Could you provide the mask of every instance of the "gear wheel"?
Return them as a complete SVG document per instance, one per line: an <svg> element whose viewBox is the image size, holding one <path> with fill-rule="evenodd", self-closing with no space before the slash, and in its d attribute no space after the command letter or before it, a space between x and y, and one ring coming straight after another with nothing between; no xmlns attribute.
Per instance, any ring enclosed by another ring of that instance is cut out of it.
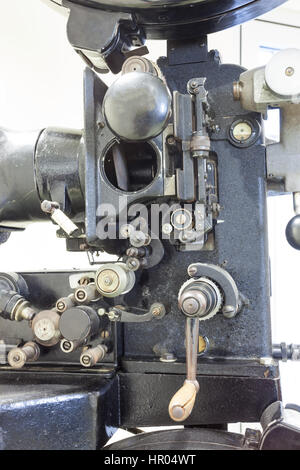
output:
<svg viewBox="0 0 300 470"><path fill-rule="evenodd" d="M221 310L223 303L223 294L219 286L212 280L206 277L202 277L197 279L190 279L183 284L179 292L178 299L179 307L184 314L189 317L197 317L201 321L205 321L210 319L216 315Z"/></svg>

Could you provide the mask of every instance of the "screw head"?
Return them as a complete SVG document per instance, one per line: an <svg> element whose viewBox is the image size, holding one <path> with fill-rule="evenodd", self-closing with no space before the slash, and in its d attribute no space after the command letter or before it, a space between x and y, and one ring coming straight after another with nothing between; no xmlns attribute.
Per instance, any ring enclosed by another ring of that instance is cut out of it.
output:
<svg viewBox="0 0 300 470"><path fill-rule="evenodd" d="M90 356L86 354L87 355L83 355L81 359L82 364L86 366L89 366L91 363L91 358Z"/></svg>
<svg viewBox="0 0 300 470"><path fill-rule="evenodd" d="M84 290L79 290L76 292L76 296L77 300L83 301L84 299L85 301L86 295L86 294Z"/></svg>
<svg viewBox="0 0 300 470"><path fill-rule="evenodd" d="M64 352L68 352L72 350L72 344L71 342L67 340L63 340L61 343L61 348Z"/></svg>
<svg viewBox="0 0 300 470"><path fill-rule="evenodd" d="M292 67L288 67L285 72L285 74L289 77L293 76L295 72L295 69Z"/></svg>
<svg viewBox="0 0 300 470"><path fill-rule="evenodd" d="M232 318L234 317L236 313L236 309L233 306L229 305L225 305L222 310L223 314L226 318Z"/></svg>
<svg viewBox="0 0 300 470"><path fill-rule="evenodd" d="M195 266L191 266L188 268L188 272L189 276L193 277L194 276L197 274L197 268Z"/></svg>
<svg viewBox="0 0 300 470"><path fill-rule="evenodd" d="M56 306L57 310L62 311L65 309L65 303L63 301L59 301Z"/></svg>

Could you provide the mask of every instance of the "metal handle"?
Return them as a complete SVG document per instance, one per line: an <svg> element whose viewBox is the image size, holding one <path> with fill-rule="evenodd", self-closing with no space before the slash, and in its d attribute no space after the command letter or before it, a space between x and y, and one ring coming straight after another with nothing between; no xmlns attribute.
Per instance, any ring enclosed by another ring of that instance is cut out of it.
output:
<svg viewBox="0 0 300 470"><path fill-rule="evenodd" d="M194 407L196 396L199 390L199 385L196 378L197 374L197 355L199 336L199 318L186 318L186 356L187 378L184 383L184 384L175 394L171 400L169 406L169 414L172 420L179 422L185 421L190 415Z"/></svg>

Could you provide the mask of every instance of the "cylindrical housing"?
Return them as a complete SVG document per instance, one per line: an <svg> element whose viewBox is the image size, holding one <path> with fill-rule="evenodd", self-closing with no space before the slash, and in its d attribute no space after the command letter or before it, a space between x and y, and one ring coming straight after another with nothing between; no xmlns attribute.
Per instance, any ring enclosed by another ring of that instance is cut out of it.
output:
<svg viewBox="0 0 300 470"><path fill-rule="evenodd" d="M85 306L80 307L76 307L70 308L63 313L60 318L59 324L59 328L62 335L66 340L73 341L83 344L85 340L94 336L98 332L100 324L100 320L96 312L92 308Z"/></svg>
<svg viewBox="0 0 300 470"><path fill-rule="evenodd" d="M34 161L36 144L40 133L39 131L31 132L15 132L1 128L0 134L0 227L13 228L24 228L31 221L46 219L47 216L41 211L40 202L35 177L35 163Z"/></svg>
<svg viewBox="0 0 300 470"><path fill-rule="evenodd" d="M84 212L84 155L82 133L78 131L55 129L46 129L42 131L26 132L15 132L0 128L0 228L12 229L25 228L31 221L48 221L50 217L41 210L41 203L44 199L57 201L64 211L68 199L68 210L72 218L76 218L76 215Z"/></svg>
<svg viewBox="0 0 300 470"><path fill-rule="evenodd" d="M129 270L125 263L108 263L101 266L98 270L96 274L95 283L98 291L105 297L116 297L128 293L133 287L135 283L135 276L133 272Z"/></svg>

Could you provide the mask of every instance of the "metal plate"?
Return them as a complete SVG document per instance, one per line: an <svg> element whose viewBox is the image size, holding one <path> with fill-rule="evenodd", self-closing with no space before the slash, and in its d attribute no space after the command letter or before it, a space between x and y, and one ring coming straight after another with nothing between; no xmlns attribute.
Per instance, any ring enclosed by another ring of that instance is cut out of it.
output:
<svg viewBox="0 0 300 470"><path fill-rule="evenodd" d="M104 10L130 12L133 11L137 14L137 20L138 24L143 26L148 38L153 39L173 39L183 37L192 37L219 31L250 20L263 14L284 3L287 0L270 0L267 2L264 0L225 0L221 2L218 0L70 0L52 0L54 3L69 7L72 3L90 7L96 7Z"/></svg>

